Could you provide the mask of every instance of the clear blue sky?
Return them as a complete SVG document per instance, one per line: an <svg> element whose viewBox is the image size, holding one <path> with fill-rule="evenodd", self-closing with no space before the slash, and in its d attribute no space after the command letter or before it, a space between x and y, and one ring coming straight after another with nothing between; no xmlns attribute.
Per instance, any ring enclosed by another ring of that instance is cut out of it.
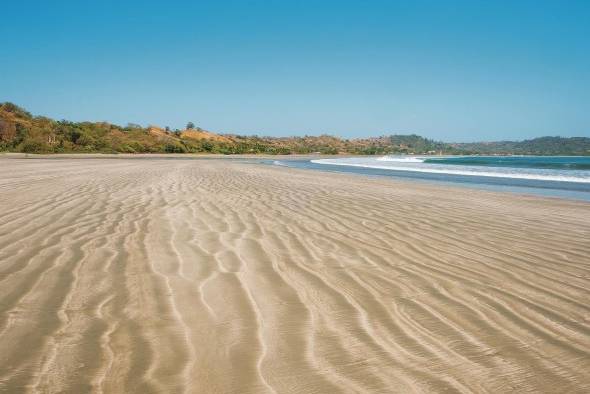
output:
<svg viewBox="0 0 590 394"><path fill-rule="evenodd" d="M6 1L1 4L0 101L12 101L37 114L73 120L104 120L120 124L133 123L180 127L190 121L211 131L281 135L332 133L346 138L395 133L413 133L448 141L519 139L544 135L590 136L590 1L271 1L20 1Z"/></svg>

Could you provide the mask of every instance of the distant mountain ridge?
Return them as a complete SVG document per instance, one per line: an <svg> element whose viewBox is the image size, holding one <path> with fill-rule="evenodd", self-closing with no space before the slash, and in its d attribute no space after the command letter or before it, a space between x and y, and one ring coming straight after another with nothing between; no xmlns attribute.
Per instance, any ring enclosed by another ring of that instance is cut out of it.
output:
<svg viewBox="0 0 590 394"><path fill-rule="evenodd" d="M590 155L590 137L543 137L522 141L508 141L465 143L448 143L431 140L417 135L394 135L368 138L346 139L328 135L296 137L273 137L245 136L230 134L218 134L195 127L190 122L186 130L172 130L155 126L143 127L132 124L124 127L104 122L83 122L57 121L41 116L34 116L19 106L8 102L0 104L0 151L35 153L68 153L72 152L89 153L178 153L267 154L361 154L365 155L384 154L485 154L489 155L506 154L565 155Z"/></svg>
<svg viewBox="0 0 590 394"><path fill-rule="evenodd" d="M590 155L590 138L584 137L573 137L569 138L559 137L551 137L547 136L521 141L476 142L474 143L464 143L450 144L454 147L462 151L471 152L481 154L512 154L545 155Z"/></svg>

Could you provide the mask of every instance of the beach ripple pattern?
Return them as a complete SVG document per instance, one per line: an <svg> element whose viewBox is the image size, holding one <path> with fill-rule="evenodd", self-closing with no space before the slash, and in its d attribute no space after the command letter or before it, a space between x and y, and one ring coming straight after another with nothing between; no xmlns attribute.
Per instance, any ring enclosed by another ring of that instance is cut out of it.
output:
<svg viewBox="0 0 590 394"><path fill-rule="evenodd" d="M226 160L84 159L0 159L0 393L508 393L590 393L590 203L523 196L242 163Z"/></svg>

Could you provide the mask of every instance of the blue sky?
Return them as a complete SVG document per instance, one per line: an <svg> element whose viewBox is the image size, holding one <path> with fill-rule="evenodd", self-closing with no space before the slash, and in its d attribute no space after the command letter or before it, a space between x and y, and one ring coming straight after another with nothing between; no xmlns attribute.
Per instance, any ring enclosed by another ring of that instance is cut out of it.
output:
<svg viewBox="0 0 590 394"><path fill-rule="evenodd" d="M121 124L130 122L182 128L189 121L212 131L268 135L329 134L352 137L398 133L413 133L448 141L520 139L544 135L590 136L590 1L257 1L17 1L1 3L0 101L12 101L37 114L72 120L103 120Z"/></svg>

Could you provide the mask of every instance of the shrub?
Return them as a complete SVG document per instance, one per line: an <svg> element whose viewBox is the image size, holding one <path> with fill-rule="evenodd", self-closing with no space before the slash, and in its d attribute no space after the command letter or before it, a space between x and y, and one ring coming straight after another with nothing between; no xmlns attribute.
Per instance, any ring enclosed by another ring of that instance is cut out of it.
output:
<svg viewBox="0 0 590 394"><path fill-rule="evenodd" d="M139 153L146 152L147 150L145 146L139 142L137 141L133 141L126 145L131 151L128 153Z"/></svg>
<svg viewBox="0 0 590 394"><path fill-rule="evenodd" d="M136 153L136 150L132 147L130 145L124 144L117 148L117 151L123 153Z"/></svg>
<svg viewBox="0 0 590 394"><path fill-rule="evenodd" d="M164 151L168 153L186 153L187 151L185 147L183 145L175 143L170 142L165 144Z"/></svg>
<svg viewBox="0 0 590 394"><path fill-rule="evenodd" d="M28 139L24 141L23 141L21 145L19 147L21 152L28 153L42 153L51 151L51 149L46 143L36 140Z"/></svg>
<svg viewBox="0 0 590 394"><path fill-rule="evenodd" d="M94 146L95 142L96 142L94 138L91 136L85 133L81 133L77 139L76 139L75 143L82 146Z"/></svg>

